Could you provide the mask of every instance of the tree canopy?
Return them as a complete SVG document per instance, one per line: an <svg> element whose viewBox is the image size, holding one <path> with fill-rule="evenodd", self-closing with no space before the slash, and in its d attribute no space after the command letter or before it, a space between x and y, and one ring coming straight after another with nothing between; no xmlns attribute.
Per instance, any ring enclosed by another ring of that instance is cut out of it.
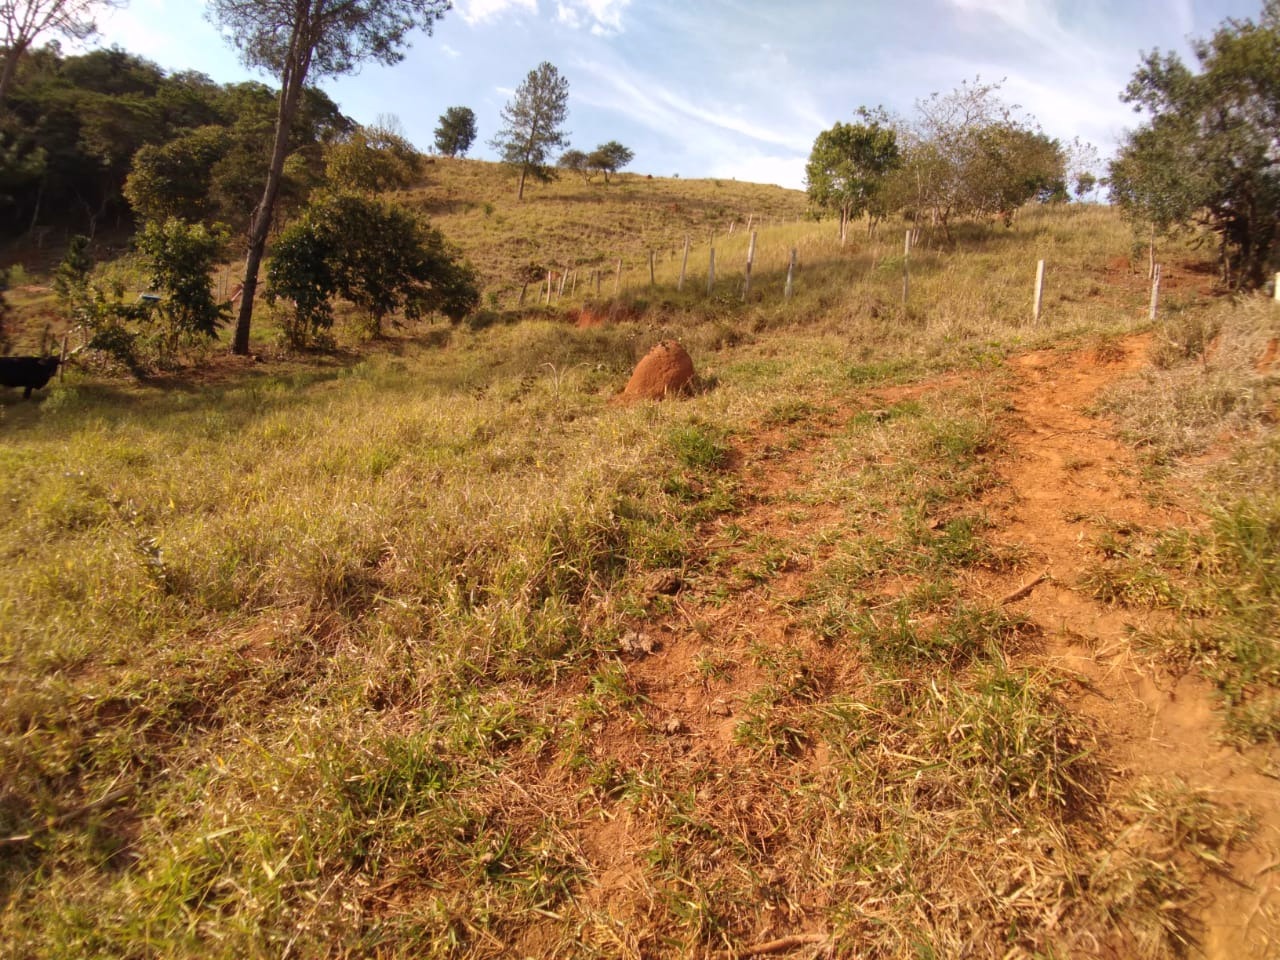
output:
<svg viewBox="0 0 1280 960"><path fill-rule="evenodd" d="M1129 134L1111 169L1111 196L1134 222L1161 233L1190 228L1205 228L1217 236L1225 275L1235 286L1258 287L1276 262L1280 230L1280 0L1268 0L1258 21L1227 19L1210 38L1192 43L1199 70L1193 73L1176 54L1147 53L1122 97L1148 118L1145 124Z"/></svg>
<svg viewBox="0 0 1280 960"><path fill-rule="evenodd" d="M851 124L837 123L816 138L806 169L807 194L815 204L839 212L841 241L845 240L849 221L867 212L873 199L881 189L886 175L900 164L897 134L884 114L863 108L858 111L862 122Z"/></svg>
<svg viewBox="0 0 1280 960"><path fill-rule="evenodd" d="M371 334L381 335L384 318L401 308L410 319L437 312L457 322L478 306L479 294L475 272L436 229L424 223L403 207L379 199L351 194L329 194L314 203L279 236L268 271L268 298L286 297L294 303L293 315L286 323L287 334L297 345L332 323L332 298L344 297L368 313Z"/></svg>
<svg viewBox="0 0 1280 960"><path fill-rule="evenodd" d="M24 56L38 37L52 31L72 39L85 39L97 30L92 14L96 8L122 6L124 0L6 0L0 4L0 28L3 32L0 44L0 107L4 104L20 58Z"/></svg>
<svg viewBox="0 0 1280 960"><path fill-rule="evenodd" d="M616 173L630 163L634 157L634 152L617 141L612 140L599 146L587 156L587 165L591 168L602 173L607 184L610 175Z"/></svg>
<svg viewBox="0 0 1280 960"><path fill-rule="evenodd" d="M138 218L162 220L172 216L211 223L218 220L244 231L268 168L264 144L269 143L276 116L277 93L262 83L249 82L221 85L196 72L168 73L141 57L113 48L68 57L52 46L29 52L16 73L6 109L0 113L0 235L14 235L41 225L58 225L91 235L100 223L127 224L131 207ZM304 89L292 127L280 197L292 207L323 177L322 144L345 133L353 126L328 96L312 88Z"/></svg>
<svg viewBox="0 0 1280 960"><path fill-rule="evenodd" d="M416 28L428 32L452 5L448 0L210 0L211 19L228 34L247 65L268 69L280 78L281 88L273 147L263 192L250 227L243 292L232 348L235 353L248 353L251 320L258 275L271 225L287 153L289 130L308 76L335 76L351 72L367 61L393 65L403 59L407 35Z"/></svg>
<svg viewBox="0 0 1280 960"><path fill-rule="evenodd" d="M550 181L556 175L549 162L554 151L567 146L569 133L561 128L568 115L568 82L551 63L545 61L530 72L501 112L503 126L491 143L505 163L517 168L519 172L517 199L522 199L527 175L542 181Z"/></svg>
<svg viewBox="0 0 1280 960"><path fill-rule="evenodd" d="M446 156L453 157L465 156L477 137L476 116L470 108L463 106L452 106L440 118L434 133L436 151Z"/></svg>
<svg viewBox="0 0 1280 960"><path fill-rule="evenodd" d="M422 175L423 165L422 157L409 141L390 124L376 123L367 127L359 126L329 147L326 153L325 168L327 181L334 187L358 192L377 193L389 190L407 188L415 184Z"/></svg>

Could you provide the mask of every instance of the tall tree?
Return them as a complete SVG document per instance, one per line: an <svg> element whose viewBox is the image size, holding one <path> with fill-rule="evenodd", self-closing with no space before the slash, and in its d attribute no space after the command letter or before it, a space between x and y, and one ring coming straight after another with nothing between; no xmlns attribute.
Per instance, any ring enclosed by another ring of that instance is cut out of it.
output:
<svg viewBox="0 0 1280 960"><path fill-rule="evenodd" d="M1280 257L1280 0L1268 0L1258 21L1227 19L1209 39L1192 43L1200 70L1194 73L1175 55L1147 54L1122 98L1150 116L1147 124L1130 133L1111 169L1111 195L1131 219L1157 233L1201 227L1217 235L1225 278L1239 287L1259 286Z"/></svg>
<svg viewBox="0 0 1280 960"><path fill-rule="evenodd" d="M634 152L617 141L610 141L598 146L588 157L588 165L592 168L598 170L603 173L606 185L609 181L609 176L616 173L631 162L634 157Z"/></svg>
<svg viewBox="0 0 1280 960"><path fill-rule="evenodd" d="M474 112L469 108L462 105L448 108L439 119L439 124L434 132L436 149L442 154L451 157L465 156L477 137L476 118Z"/></svg>
<svg viewBox="0 0 1280 960"><path fill-rule="evenodd" d="M37 37L52 32L74 39L83 39L96 32L96 24L92 17L94 8L121 6L125 0L0 0L0 27L3 31L3 64L0 68L0 106L4 103L19 60L28 50Z"/></svg>
<svg viewBox="0 0 1280 960"><path fill-rule="evenodd" d="M522 199L527 175L546 183L556 175L549 161L553 151L568 146L568 132L560 129L568 114L568 82L551 63L543 61L536 69L531 70L501 114L504 126L490 143L499 153L503 162L519 168L518 199Z"/></svg>
<svg viewBox="0 0 1280 960"><path fill-rule="evenodd" d="M838 122L830 129L821 132L816 139L806 169L807 188L810 199L820 206L835 210L839 213L841 242L845 243L849 221L868 210L886 175L900 164L900 156L896 133L883 113L860 108L858 112L861 122L848 124Z"/></svg>
<svg viewBox="0 0 1280 960"><path fill-rule="evenodd" d="M450 0L210 0L210 13L215 24L228 31L246 65L271 71L281 82L273 146L265 186L250 227L242 298L232 345L233 353L247 354L254 296L284 167L291 127L308 76L335 76L352 72L367 60L390 65L403 59L408 34L417 27L430 34L433 25L451 6Z"/></svg>

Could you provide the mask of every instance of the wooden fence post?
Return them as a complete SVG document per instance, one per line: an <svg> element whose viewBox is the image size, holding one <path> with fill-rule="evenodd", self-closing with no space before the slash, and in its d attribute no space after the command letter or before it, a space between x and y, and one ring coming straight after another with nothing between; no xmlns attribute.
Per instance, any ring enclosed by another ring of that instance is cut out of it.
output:
<svg viewBox="0 0 1280 960"><path fill-rule="evenodd" d="M715 251L713 246L709 251L709 264L707 286L707 297L712 296L715 282Z"/></svg>
<svg viewBox="0 0 1280 960"><path fill-rule="evenodd" d="M750 238L746 264L743 291L743 301L747 302L750 292L752 268L756 249L757 233L752 231Z"/></svg>
<svg viewBox="0 0 1280 960"><path fill-rule="evenodd" d="M651 287L656 284L655 275L655 252L650 249L649 256L649 263L650 285Z"/></svg>
<svg viewBox="0 0 1280 960"><path fill-rule="evenodd" d="M1280 271L1275 275L1274 282L1274 288L1273 292L1275 301L1280 303Z"/></svg>
<svg viewBox="0 0 1280 960"><path fill-rule="evenodd" d="M567 269L561 273L561 277L557 293L557 298L563 298L566 284L568 279L568 271Z"/></svg>
<svg viewBox="0 0 1280 960"><path fill-rule="evenodd" d="M578 270L575 269L572 274L572 280L571 285L570 296L573 297L576 292L576 288L577 276Z"/></svg>
<svg viewBox="0 0 1280 960"><path fill-rule="evenodd" d="M619 258L616 267L614 291L615 297L620 291L620 286L623 263L622 258Z"/></svg>
<svg viewBox="0 0 1280 960"><path fill-rule="evenodd" d="M1158 304L1162 270L1162 264L1156 263L1153 269L1151 296L1149 311L1149 319L1154 321L1157 317L1158 313Z"/></svg>
<svg viewBox="0 0 1280 960"><path fill-rule="evenodd" d="M911 231L909 230L905 233L904 244L903 275L903 303L904 307L908 304L910 290L909 267L909 257L911 249L912 240Z"/></svg>
<svg viewBox="0 0 1280 960"><path fill-rule="evenodd" d="M553 272L549 270L547 273L545 297L545 304L550 306L553 286Z"/></svg>
<svg viewBox="0 0 1280 960"><path fill-rule="evenodd" d="M792 247L790 257L786 281L784 298L790 300L793 294L793 281L797 260L798 251L796 247Z"/></svg>
<svg viewBox="0 0 1280 960"><path fill-rule="evenodd" d="M1043 291L1045 271L1045 260L1039 260L1037 266L1034 293L1033 316L1033 321L1038 322L1041 316L1043 299Z"/></svg>
<svg viewBox="0 0 1280 960"><path fill-rule="evenodd" d="M685 280L690 249L690 239L687 234L685 239L682 263L679 279L677 287L677 292L682 291Z"/></svg>
<svg viewBox="0 0 1280 960"><path fill-rule="evenodd" d="M522 286L518 303L518 307L522 307L524 306L527 291L528 283L527 281L522 284Z"/></svg>

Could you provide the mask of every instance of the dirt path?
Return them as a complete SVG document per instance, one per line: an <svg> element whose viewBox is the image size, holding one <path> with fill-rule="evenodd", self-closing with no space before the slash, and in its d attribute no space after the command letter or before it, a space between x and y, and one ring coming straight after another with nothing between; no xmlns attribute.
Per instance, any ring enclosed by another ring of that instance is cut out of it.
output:
<svg viewBox="0 0 1280 960"><path fill-rule="evenodd" d="M1211 959L1280 956L1280 781L1261 773L1262 759L1223 746L1208 687L1194 679L1171 680L1132 652L1132 630L1157 629L1168 617L1104 606L1077 585L1097 558L1096 536L1108 525L1152 528L1195 525L1193 497L1182 504L1148 497L1130 451L1087 408L1103 387L1145 363L1147 340L1135 337L1100 351L1039 351L1016 358L994 379L1012 402L1004 451L996 468L1001 482L982 504L997 524L990 537L1027 557L1016 575L973 573L964 589L987 599L1005 596L1042 570L1048 578L1012 605L1040 627L1041 646L1026 658L1076 680L1072 705L1098 733L1117 795L1140 777L1174 778L1234 809L1247 811L1255 826L1251 841L1189 908L1203 927L1199 953ZM795 603L835 542L849 533L842 508L814 494L824 469L823 452L858 410L956 388L954 378L882 391L744 439L737 450L741 509L703 525L704 553L713 559L670 600L670 611L643 623L633 640L655 650L628 663L627 676L640 696L646 728L660 739L626 724L602 738L598 750L625 763L675 763L739 774L736 808L717 811L726 819L747 815L753 804L769 804L766 792L751 792L752 751L734 736L748 698L770 679L759 665L761 649L790 657L824 686L847 688L859 683L862 665L820 643L797 617ZM625 814L584 830L578 839L598 881L592 903L643 928L645 905L635 862L647 839ZM759 931L761 938L805 928L817 911L810 905Z"/></svg>
<svg viewBox="0 0 1280 960"><path fill-rule="evenodd" d="M1018 379L1013 398L1017 426L1009 439L1013 454L1001 467L1008 499L999 538L1029 548L1035 560L1051 577L1018 606L1045 630L1044 658L1060 671L1082 676L1076 708L1095 721L1121 777L1172 776L1232 807L1248 810L1255 824L1251 845L1233 858L1232 871L1209 882L1200 906L1204 927L1203 954L1211 959L1280 956L1280 881L1274 869L1280 864L1280 782L1260 772L1261 759L1222 745L1209 689L1200 680L1164 678L1132 655L1128 638L1133 629L1159 629L1164 618L1102 607L1074 586L1099 555L1091 545L1090 521L1151 527L1194 524L1193 503L1152 503L1143 488L1130 451L1116 440L1105 424L1084 412L1100 391L1119 376L1143 365L1147 339L1131 338L1104 356L1092 351L1068 355L1045 351L1024 355L1012 363Z"/></svg>

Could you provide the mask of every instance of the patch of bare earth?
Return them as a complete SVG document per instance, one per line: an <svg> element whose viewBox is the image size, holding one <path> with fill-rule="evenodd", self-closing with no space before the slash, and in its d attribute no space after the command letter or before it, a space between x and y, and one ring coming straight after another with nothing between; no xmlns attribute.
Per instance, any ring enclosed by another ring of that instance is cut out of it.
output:
<svg viewBox="0 0 1280 960"><path fill-rule="evenodd" d="M1147 496L1129 450L1115 438L1108 424L1084 412L1101 388L1144 363L1147 341L1139 336L1104 351L1034 352L1011 361L1012 401L1000 486L985 503L997 525L991 536L1028 557L1019 574L973 574L967 589L994 602L1045 572L1031 591L1008 605L1039 625L1043 644L1025 657L1072 679L1073 708L1091 720L1113 774L1112 797L1142 777L1175 778L1250 816L1254 832L1217 875L1209 877L1193 910L1201 925L1200 953L1209 958L1271 957L1280 946L1280 783L1262 773L1264 757L1224 746L1209 688L1191 677L1171 678L1132 651L1132 631L1157 626L1166 615L1106 607L1076 584L1098 555L1091 539L1102 523L1195 526L1193 498L1180 504ZM796 617L794 604L846 524L841 506L814 496L824 448L857 410L839 406L803 423L771 428L737 442L741 510L703 525L704 554L715 557L668 599L668 612L636 625L636 654L626 659L627 681L638 695L642 723L611 721L595 738L595 755L629 769L695 768L696 812L757 849L767 850L787 811L770 800L778 771L735 735L747 699L763 685L779 680L762 666L770 657L807 673L819 689L851 689L864 681L858 659L836 654ZM574 839L593 880L585 907L618 933L619 956L642 956L655 912L640 860L652 844L652 825L634 805L615 804L579 826ZM779 849L766 888L784 891L758 910L753 942L789 948L823 940L823 892L789 888L787 850ZM872 394L862 406L948 389L949 379ZM819 745L808 759L813 769L827 762Z"/></svg>
<svg viewBox="0 0 1280 960"><path fill-rule="evenodd" d="M1196 526L1194 498L1152 497L1144 487L1130 451L1114 437L1106 422L1090 417L1084 410L1107 384L1144 364L1148 341L1134 336L1112 350L1064 354L1045 350L1017 358L1008 459L1001 463L1003 515L996 538L1028 549L1031 563L1050 576L1015 607L1041 625L1045 642L1041 656L1056 669L1078 678L1075 708L1093 720L1120 778L1175 777L1226 805L1246 811L1255 825L1250 844L1233 855L1231 865L1206 883L1199 909L1204 957L1234 958L1275 956L1280 947L1280 886L1275 869L1280 863L1280 782L1262 772L1268 764L1261 752L1243 752L1224 745L1207 684L1190 677L1172 678L1133 655L1129 640L1135 629L1159 629L1169 616L1101 606L1075 585L1100 555L1090 544L1098 524L1151 526Z"/></svg>

